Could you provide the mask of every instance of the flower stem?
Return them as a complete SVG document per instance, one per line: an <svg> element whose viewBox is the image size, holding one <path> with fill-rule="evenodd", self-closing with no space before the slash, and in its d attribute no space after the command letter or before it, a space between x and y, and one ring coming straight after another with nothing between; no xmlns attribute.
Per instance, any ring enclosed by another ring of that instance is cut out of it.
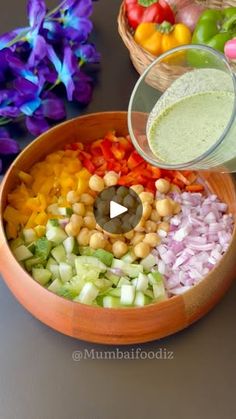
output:
<svg viewBox="0 0 236 419"><path fill-rule="evenodd" d="M7 124L13 121L13 119L7 118L0 118L0 126Z"/></svg>
<svg viewBox="0 0 236 419"><path fill-rule="evenodd" d="M50 11L49 12L46 16L47 17L49 17L57 12L62 8L63 8L63 4L65 3L65 0L63 0L59 5L52 10Z"/></svg>

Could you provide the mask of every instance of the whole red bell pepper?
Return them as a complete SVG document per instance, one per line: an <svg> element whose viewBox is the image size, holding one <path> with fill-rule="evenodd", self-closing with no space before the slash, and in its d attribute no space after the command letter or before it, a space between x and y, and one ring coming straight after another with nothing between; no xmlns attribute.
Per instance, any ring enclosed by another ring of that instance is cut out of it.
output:
<svg viewBox="0 0 236 419"><path fill-rule="evenodd" d="M131 28L136 29L139 24L143 22L161 23L164 21L168 21L173 25L175 22L175 16L169 4L164 0L124 0L125 8L128 21Z"/></svg>

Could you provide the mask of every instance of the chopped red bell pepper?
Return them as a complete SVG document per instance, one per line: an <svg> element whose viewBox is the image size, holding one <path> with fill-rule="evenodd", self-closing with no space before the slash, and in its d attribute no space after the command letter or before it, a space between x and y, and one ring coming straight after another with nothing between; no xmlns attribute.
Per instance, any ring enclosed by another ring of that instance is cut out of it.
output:
<svg viewBox="0 0 236 419"><path fill-rule="evenodd" d="M132 169L136 167L141 163L144 161L142 157L138 154L136 150L134 150L130 155L128 159L127 164L129 169Z"/></svg>
<svg viewBox="0 0 236 419"><path fill-rule="evenodd" d="M117 160L120 160L124 158L125 154L125 150L123 149L122 148L119 143L113 143L111 147L111 150L114 156Z"/></svg>
<svg viewBox="0 0 236 419"><path fill-rule="evenodd" d="M105 158L105 159L109 159L114 157L112 152L111 149L111 143L108 139L104 139L101 143L100 148L101 146L102 153Z"/></svg>

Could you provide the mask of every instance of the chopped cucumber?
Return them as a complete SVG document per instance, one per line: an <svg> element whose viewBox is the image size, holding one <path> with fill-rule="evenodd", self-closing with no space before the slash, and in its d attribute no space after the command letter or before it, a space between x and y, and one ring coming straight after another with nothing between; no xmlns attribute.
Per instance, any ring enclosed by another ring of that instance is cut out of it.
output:
<svg viewBox="0 0 236 419"><path fill-rule="evenodd" d="M95 251L93 255L95 257L98 259L107 266L110 267L114 258L113 254L109 252L102 249L99 249Z"/></svg>
<svg viewBox="0 0 236 419"><path fill-rule="evenodd" d="M72 236L68 237L63 241L63 244L65 248L66 253L68 254L75 253L73 254L79 253L79 250L77 242L74 237L70 237Z"/></svg>
<svg viewBox="0 0 236 419"><path fill-rule="evenodd" d="M59 269L60 277L63 283L67 282L71 280L73 276L73 271L71 265L68 264L64 262L60 262L59 267Z"/></svg>
<svg viewBox="0 0 236 419"><path fill-rule="evenodd" d="M106 296L104 298L103 296L103 301L102 301L104 309L105 308L116 308L120 307L120 299L116 297L112 296Z"/></svg>
<svg viewBox="0 0 236 419"><path fill-rule="evenodd" d="M20 246L14 249L13 252L14 255L18 262L23 261L24 261L32 257L33 255L31 251L24 245L20 245Z"/></svg>
<svg viewBox="0 0 236 419"><path fill-rule="evenodd" d="M51 227L46 233L46 235L47 239L57 245L58 245L64 241L67 237L67 235L63 229L59 227Z"/></svg>
<svg viewBox="0 0 236 419"><path fill-rule="evenodd" d="M130 264L126 263L122 260L116 259L114 257L112 264L112 268L117 268L122 270L124 274L132 278L137 278L140 272L142 273L143 271L143 266L138 264Z"/></svg>
<svg viewBox="0 0 236 419"><path fill-rule="evenodd" d="M143 266L144 270L150 272L150 271L157 263L155 256L151 254L149 254L149 255L145 257L145 258L140 261L140 264Z"/></svg>
<svg viewBox="0 0 236 419"><path fill-rule="evenodd" d="M92 256L77 256L75 263L77 274L79 274L80 266L83 265L87 265L91 268L92 267L98 268L100 271L101 272L105 272L107 269L106 265L96 258Z"/></svg>
<svg viewBox="0 0 236 419"><path fill-rule="evenodd" d="M35 267L42 264L45 264L45 260L44 262L43 258L39 257L33 257L29 259L27 259L24 263L25 269L29 272L31 272L33 267Z"/></svg>
<svg viewBox="0 0 236 419"><path fill-rule="evenodd" d="M41 257L46 260L48 257L50 253L52 247L52 243L45 237L40 237L35 243L35 256L40 257Z"/></svg>
<svg viewBox="0 0 236 419"><path fill-rule="evenodd" d="M87 246L79 246L79 254L82 256L93 256L93 255L95 251L91 248Z"/></svg>
<svg viewBox="0 0 236 419"><path fill-rule="evenodd" d="M50 267L53 265L58 265L58 264L56 260L54 258L50 257L47 262L46 269L49 269L50 271Z"/></svg>
<svg viewBox="0 0 236 419"><path fill-rule="evenodd" d="M99 291L96 286L92 283L91 282L87 282L82 289L78 297L75 298L74 301L78 301L81 303L85 304L89 304L91 305L94 300L95 300L99 293Z"/></svg>
<svg viewBox="0 0 236 419"><path fill-rule="evenodd" d="M54 204L49 205L47 208L47 213L49 213L55 215L60 215L58 205L54 203Z"/></svg>
<svg viewBox="0 0 236 419"><path fill-rule="evenodd" d="M124 256L120 259L126 263L130 264L134 262L137 258L133 252L131 251L130 251L124 255Z"/></svg>
<svg viewBox="0 0 236 419"><path fill-rule="evenodd" d="M53 293L57 294L61 288L62 288L63 284L59 278L55 278L51 284L49 285L48 290L52 291Z"/></svg>
<svg viewBox="0 0 236 419"><path fill-rule="evenodd" d="M153 272L152 272L148 274L149 284L152 285L160 281L161 281L162 284L163 282L163 275L161 274L157 271Z"/></svg>
<svg viewBox="0 0 236 419"><path fill-rule="evenodd" d="M39 283L44 286L45 285L50 281L52 275L50 271L46 269L42 268L33 268L32 271L32 275L35 280Z"/></svg>
<svg viewBox="0 0 236 419"><path fill-rule="evenodd" d="M114 258L112 263L111 268L124 270L124 268L128 265L122 260Z"/></svg>
<svg viewBox="0 0 236 419"><path fill-rule="evenodd" d="M152 300L153 298L154 300L154 295L152 290L150 289L146 289L148 290L144 291L144 294Z"/></svg>
<svg viewBox="0 0 236 419"><path fill-rule="evenodd" d="M105 274L106 278L107 278L115 285L117 285L120 279L120 276L114 274L108 271Z"/></svg>
<svg viewBox="0 0 236 419"><path fill-rule="evenodd" d="M31 229L23 229L23 234L24 240L26 243L30 243L34 242L37 238L37 236L34 230L35 229L29 228Z"/></svg>
<svg viewBox="0 0 236 419"><path fill-rule="evenodd" d="M75 265L75 261L77 256L75 254L71 253L72 254L67 254L66 258L66 262L72 266L74 269Z"/></svg>
<svg viewBox="0 0 236 419"><path fill-rule="evenodd" d="M49 269L52 274L52 279L60 278L60 274L59 265L51 265Z"/></svg>
<svg viewBox="0 0 236 419"><path fill-rule="evenodd" d="M83 279L83 280L93 282L97 280L98 279L101 272L99 268L87 265L78 265L77 263L76 268L77 275Z"/></svg>
<svg viewBox="0 0 236 419"><path fill-rule="evenodd" d="M109 290L109 293L108 291L109 296L120 297L121 295L121 288L111 288L113 289Z"/></svg>
<svg viewBox="0 0 236 419"><path fill-rule="evenodd" d="M143 292L139 291L136 294L134 301L134 305L139 307L144 306L150 303L151 302L150 298L146 296Z"/></svg>
<svg viewBox="0 0 236 419"><path fill-rule="evenodd" d="M63 262L66 260L66 253L63 245L60 245L56 247L51 250L51 253L54 258L55 258L58 263Z"/></svg>
<svg viewBox="0 0 236 419"><path fill-rule="evenodd" d="M112 285L111 281L107 280L109 279L103 278L99 278L97 279L93 282L95 286L99 289L100 292L104 292L109 289Z"/></svg>
<svg viewBox="0 0 236 419"><path fill-rule="evenodd" d="M118 289L119 288L123 285L130 285L130 281L129 278L125 277L121 277L117 285Z"/></svg>
<svg viewBox="0 0 236 419"><path fill-rule="evenodd" d="M145 291L147 290L149 281L148 282L148 277L142 273L140 273L137 279L136 286L137 291Z"/></svg>
<svg viewBox="0 0 236 419"><path fill-rule="evenodd" d="M24 245L24 243L23 238L22 240L19 236L18 238L10 241L10 247L12 251L16 248L20 246L20 245Z"/></svg>
<svg viewBox="0 0 236 419"><path fill-rule="evenodd" d="M134 300L135 296L135 287L132 285L122 285L121 288L121 295L120 302L122 305L126 305L128 306L133 305Z"/></svg>
<svg viewBox="0 0 236 419"><path fill-rule="evenodd" d="M59 227L60 225L58 219L49 219L46 225L46 229L48 230L52 228L53 227Z"/></svg>
<svg viewBox="0 0 236 419"><path fill-rule="evenodd" d="M35 242L33 242L29 244L28 243L27 248L30 252L31 250L31 253L34 253L35 251Z"/></svg>
<svg viewBox="0 0 236 419"><path fill-rule="evenodd" d="M75 275L70 282L71 285L77 293L77 296L81 291L86 282L85 280L77 275Z"/></svg>
<svg viewBox="0 0 236 419"><path fill-rule="evenodd" d="M68 216L70 217L73 213L73 212L72 208L68 207L59 207L58 210L59 214L64 216Z"/></svg>

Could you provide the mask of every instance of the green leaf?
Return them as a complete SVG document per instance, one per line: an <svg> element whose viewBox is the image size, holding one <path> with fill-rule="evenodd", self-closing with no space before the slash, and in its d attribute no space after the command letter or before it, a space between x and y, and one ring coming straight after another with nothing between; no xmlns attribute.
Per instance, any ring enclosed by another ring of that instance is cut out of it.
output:
<svg viewBox="0 0 236 419"><path fill-rule="evenodd" d="M156 0L138 0L138 4L145 7L148 7L154 4L154 3L158 3L158 1Z"/></svg>

